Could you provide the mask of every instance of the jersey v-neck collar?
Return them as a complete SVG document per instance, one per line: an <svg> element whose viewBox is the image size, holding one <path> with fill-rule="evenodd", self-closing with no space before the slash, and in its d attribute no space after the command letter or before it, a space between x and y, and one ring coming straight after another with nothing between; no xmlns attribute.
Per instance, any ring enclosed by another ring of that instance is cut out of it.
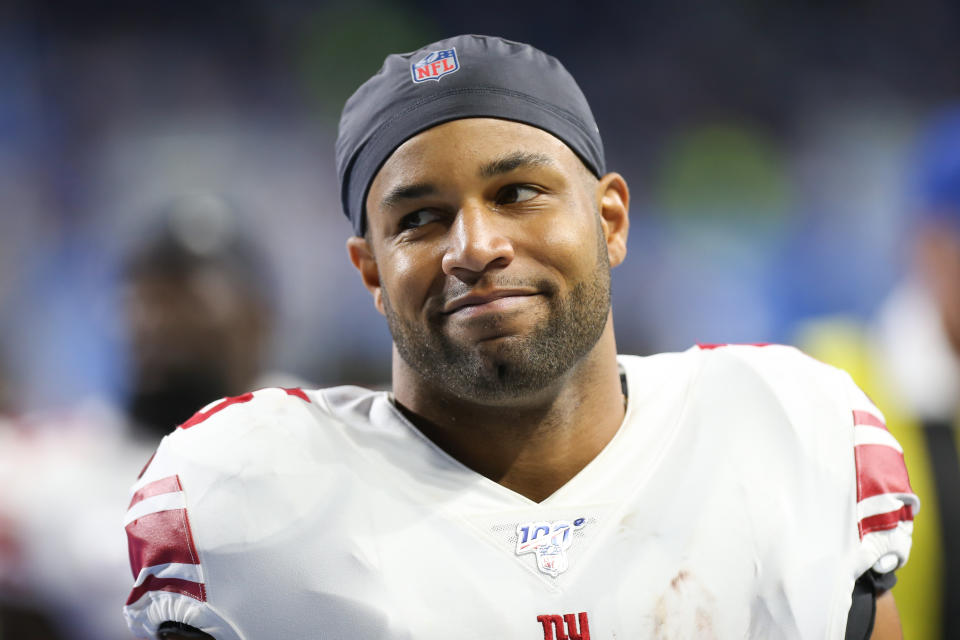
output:
<svg viewBox="0 0 960 640"><path fill-rule="evenodd" d="M642 357L618 356L626 380L627 402L624 418L616 433L600 452L570 480L542 501L536 502L471 469L438 446L418 429L396 406L391 392L381 392L374 401L384 405L394 421L402 426L420 451L409 451L403 456L407 464L412 462L429 467L430 472L422 476L416 471L400 475L414 479L433 476L439 471L445 478L445 490L458 494L446 496L448 505L461 504L470 510L539 508L546 509L573 503L607 503L616 502L633 492L652 474L674 434L681 415L694 368L674 362L675 375L663 375L662 356ZM633 476L636 482L623 483L621 470L626 466L635 468ZM675 359L694 357L692 350L682 354L669 354ZM415 480L418 492L423 489L422 483Z"/></svg>

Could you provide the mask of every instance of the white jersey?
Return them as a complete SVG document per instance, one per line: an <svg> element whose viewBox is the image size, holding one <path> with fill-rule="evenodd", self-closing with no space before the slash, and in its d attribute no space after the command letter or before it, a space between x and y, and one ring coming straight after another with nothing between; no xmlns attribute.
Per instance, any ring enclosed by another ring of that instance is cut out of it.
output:
<svg viewBox="0 0 960 640"><path fill-rule="evenodd" d="M212 404L164 440L134 489L126 522L135 584L124 611L131 629L140 637L151 637L163 621L184 622L223 640L273 638L351 638L583 640L676 637L745 638L842 638L855 580L870 567L887 572L906 562L917 501L908 484L900 447L883 426L883 416L844 374L786 347L728 346L647 357L620 357L630 393L625 419L616 436L588 466L550 497L537 504L464 467L429 441L398 412L390 394L346 386L314 391L268 389Z"/></svg>

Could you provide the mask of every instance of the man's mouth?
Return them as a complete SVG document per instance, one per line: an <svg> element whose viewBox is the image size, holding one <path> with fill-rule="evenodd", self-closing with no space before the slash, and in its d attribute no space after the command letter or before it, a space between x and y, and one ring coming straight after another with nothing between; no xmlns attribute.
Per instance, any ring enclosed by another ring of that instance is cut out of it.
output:
<svg viewBox="0 0 960 640"><path fill-rule="evenodd" d="M471 293L455 298L447 303L443 309L443 315L472 315L492 311L503 311L525 302L525 299L538 294L534 291L529 289L500 289L479 293Z"/></svg>

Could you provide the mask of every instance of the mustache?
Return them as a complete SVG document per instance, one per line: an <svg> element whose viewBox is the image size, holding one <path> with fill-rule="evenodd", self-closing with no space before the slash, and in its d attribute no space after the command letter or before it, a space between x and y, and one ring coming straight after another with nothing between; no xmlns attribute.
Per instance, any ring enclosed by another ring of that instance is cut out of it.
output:
<svg viewBox="0 0 960 640"><path fill-rule="evenodd" d="M528 289L533 290L542 295L551 296L556 293L557 287L555 283L546 278L506 276L499 276L485 277L472 284L468 284L459 279L448 279L442 290L429 298L427 305L430 315L442 315L442 311L448 303L458 298L473 294L481 294L495 290L508 289Z"/></svg>

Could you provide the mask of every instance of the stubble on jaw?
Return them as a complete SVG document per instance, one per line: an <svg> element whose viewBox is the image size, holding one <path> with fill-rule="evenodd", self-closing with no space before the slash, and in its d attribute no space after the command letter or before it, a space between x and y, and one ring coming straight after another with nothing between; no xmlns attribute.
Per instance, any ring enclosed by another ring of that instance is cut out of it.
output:
<svg viewBox="0 0 960 640"><path fill-rule="evenodd" d="M381 290L388 325L400 357L429 385L465 399L481 402L504 402L543 390L569 371L594 347L605 328L610 306L610 267L606 245L598 217L596 266L592 273L574 285L566 297L561 298L551 282L498 282L498 287L531 286L544 293L548 310L547 318L526 335L510 337L501 341L493 353L486 354L468 345L457 344L444 333L440 321L427 324L410 322L396 314L385 288ZM497 315L488 320L494 325L500 320Z"/></svg>

